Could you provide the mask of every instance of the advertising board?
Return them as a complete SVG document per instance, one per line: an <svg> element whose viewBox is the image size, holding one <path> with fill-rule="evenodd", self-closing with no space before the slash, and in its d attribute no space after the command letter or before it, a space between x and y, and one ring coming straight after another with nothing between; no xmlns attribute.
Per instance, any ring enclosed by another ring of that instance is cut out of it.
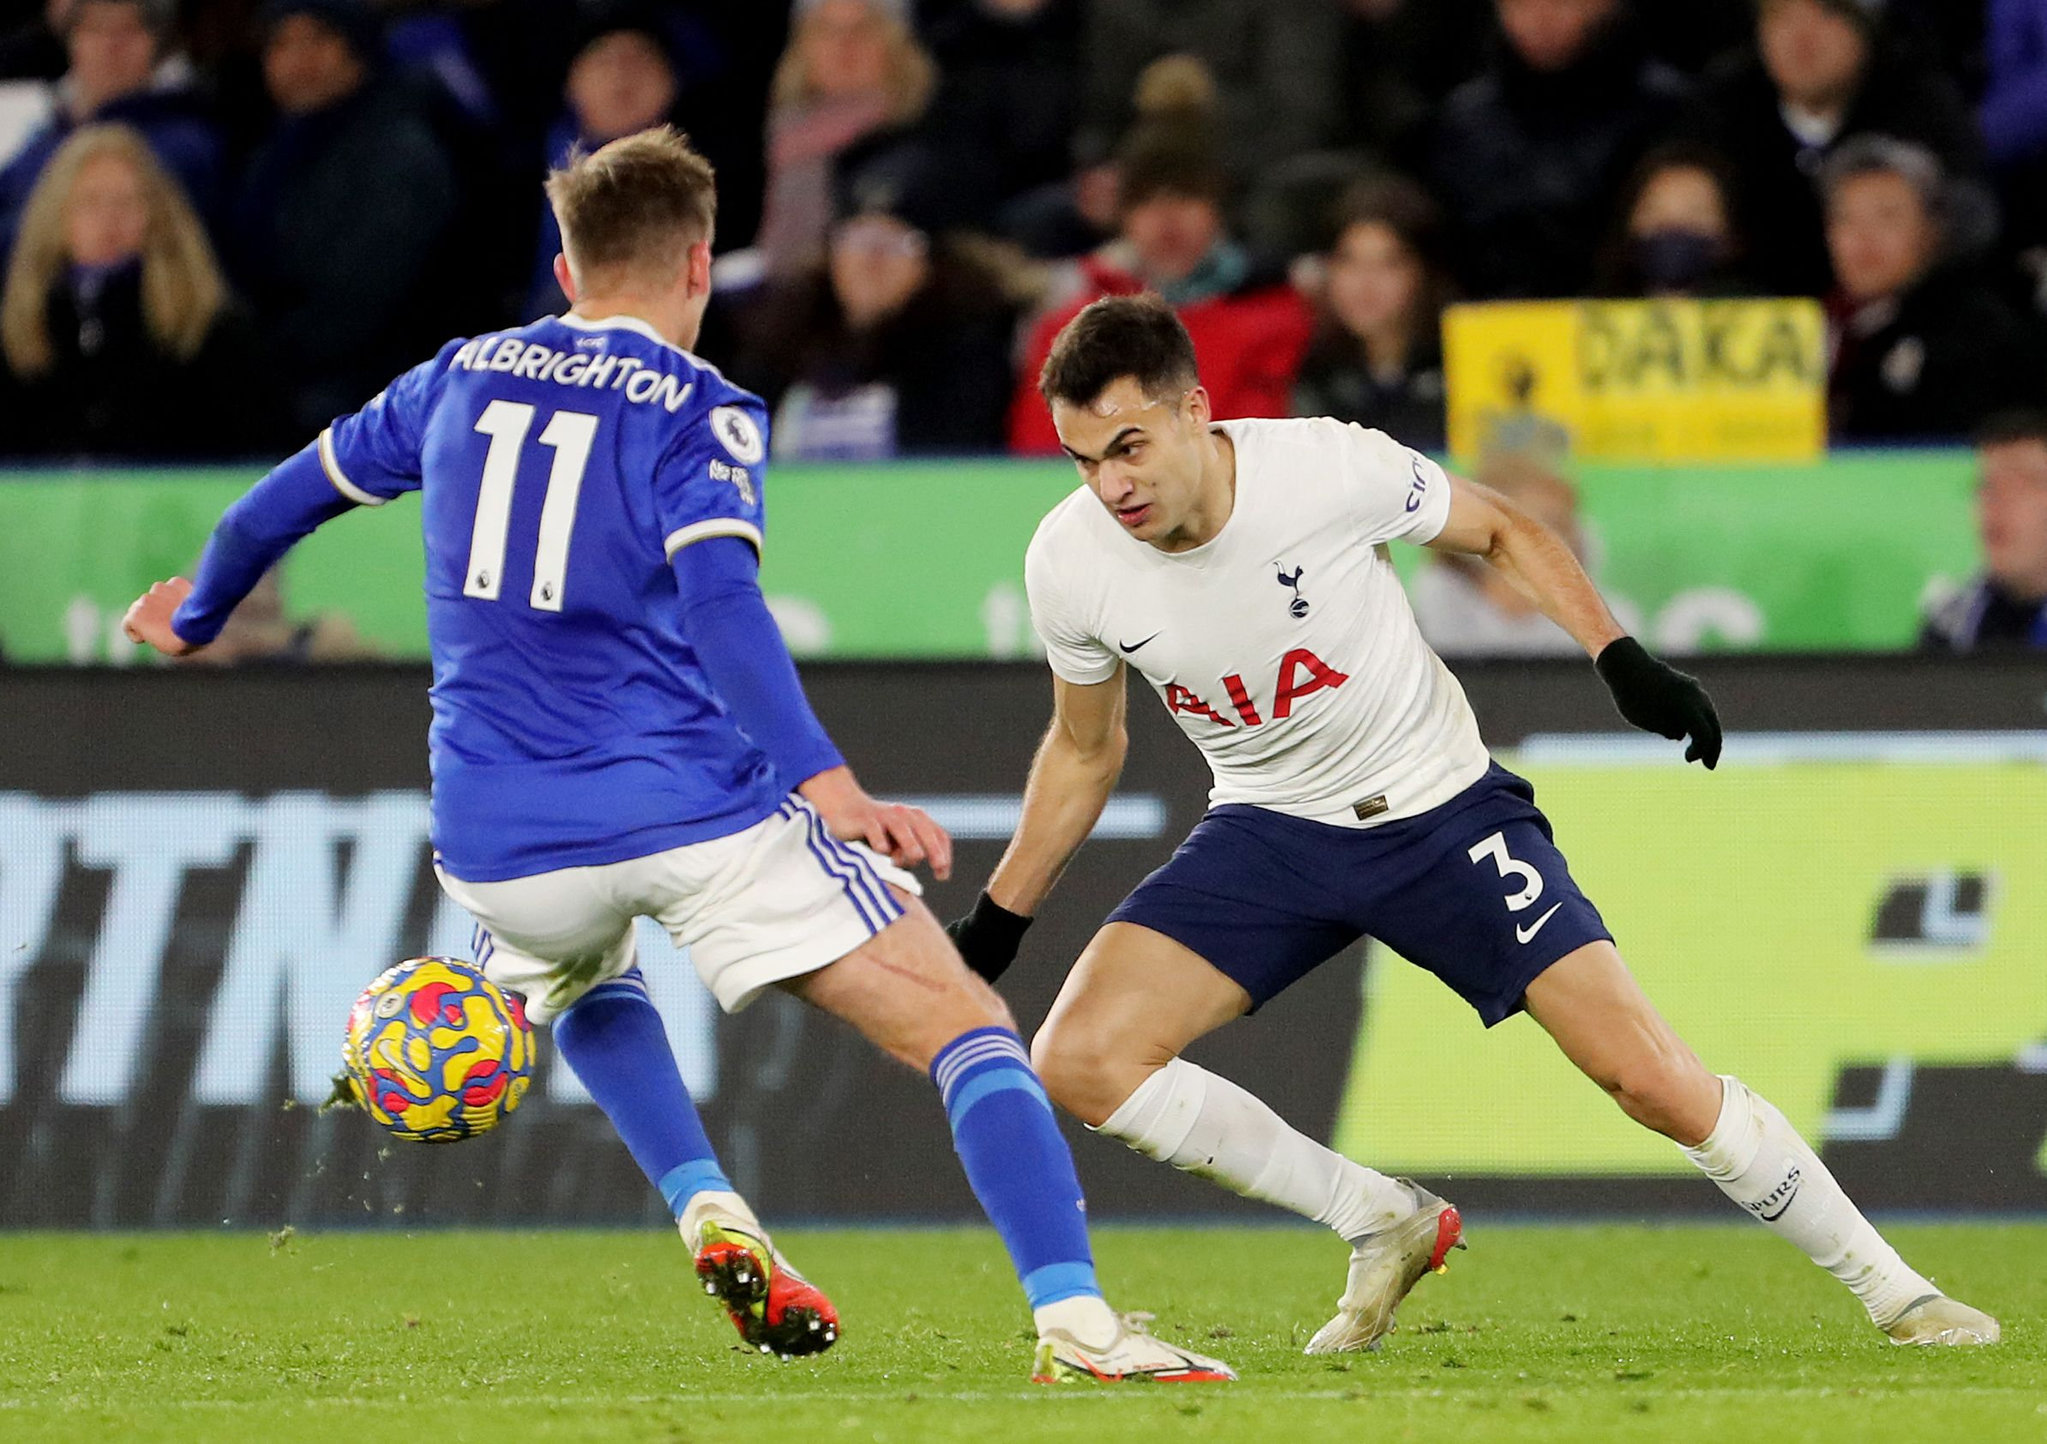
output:
<svg viewBox="0 0 2047 1444"><path fill-rule="evenodd" d="M593 1222L660 1217L660 1206L570 1073L546 1057L525 1106L496 1134L449 1148L387 1142L358 1113L321 1113L349 999L374 973L409 953L466 948L468 924L432 882L426 829L423 671L383 667L320 671L0 670L0 1068L0 1226ZM1720 771L1683 767L1661 741L1622 733L1590 668L1568 662L1460 668L1490 743L1535 781L1564 851L1649 989L1715 1069L1737 1073L1780 1105L1873 1207L2047 1208L2047 665L1877 658L1719 660L1702 668L1731 727ZM1495 1210L1716 1211L1722 1200L1566 1066L1526 1017L1487 1032L1434 981L1378 947L1355 950L1191 1054L1367 1163L1440 1181L1467 1205ZM778 1217L967 1219L974 1212L928 1080L885 1061L841 1027L780 996L723 1019L665 939L642 933L643 962L712 1135L740 1184ZM874 791L924 800L960 837L958 877L927 892L940 917L965 909L1007 838L1050 693L1036 664L834 665L806 669L820 712ZM1002 985L1026 1033L1042 1018L1070 962L1115 902L1165 856L1205 807L1206 770L1160 709L1136 699L1131 757L1116 797ZM1230 1212L1239 1201L1070 1128L1092 1209L1104 1218Z"/></svg>

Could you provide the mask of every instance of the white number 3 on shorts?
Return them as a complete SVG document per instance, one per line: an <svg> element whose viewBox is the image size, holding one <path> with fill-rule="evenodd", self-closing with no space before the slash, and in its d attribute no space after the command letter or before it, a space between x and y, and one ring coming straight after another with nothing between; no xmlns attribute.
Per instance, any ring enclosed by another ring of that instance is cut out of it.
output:
<svg viewBox="0 0 2047 1444"><path fill-rule="evenodd" d="M1469 849L1468 855L1474 863L1491 858L1502 879L1518 879L1526 885L1523 889L1504 898L1509 911L1519 912L1533 905L1542 894L1544 886L1541 876L1533 866L1512 857L1508 852L1503 833L1496 831Z"/></svg>

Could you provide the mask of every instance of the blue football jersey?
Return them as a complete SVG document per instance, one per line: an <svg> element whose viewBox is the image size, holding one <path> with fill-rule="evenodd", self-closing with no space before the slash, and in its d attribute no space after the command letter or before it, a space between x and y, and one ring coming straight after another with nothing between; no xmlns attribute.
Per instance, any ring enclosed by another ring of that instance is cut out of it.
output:
<svg viewBox="0 0 2047 1444"><path fill-rule="evenodd" d="M773 768L722 707L683 631L671 556L696 540L731 535L761 546L767 422L763 403L638 320L563 317L451 344L320 436L317 452L330 480L348 499L374 506L412 489L422 490L426 596L434 676L430 741L435 847L444 867L462 880L493 881L570 866L615 862L739 831L770 815L786 793Z"/></svg>

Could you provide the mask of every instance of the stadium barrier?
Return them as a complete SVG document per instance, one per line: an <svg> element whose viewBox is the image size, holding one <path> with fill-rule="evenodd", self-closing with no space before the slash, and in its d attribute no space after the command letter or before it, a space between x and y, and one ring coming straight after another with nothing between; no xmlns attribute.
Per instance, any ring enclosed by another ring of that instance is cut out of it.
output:
<svg viewBox="0 0 2047 1444"><path fill-rule="evenodd" d="M497 1134L450 1148L388 1142L359 1113L321 1112L352 996L391 960L427 950L467 951L468 920L441 898L428 866L423 672L377 666L328 672L64 669L0 672L0 1051L0 1226L575 1223L659 1218L661 1208L574 1079L546 1050L528 1101ZM1621 731L1589 669L1564 662L1460 668L1492 745L1535 781L1574 870L1653 994L1714 1067L1739 1074L1781 1106L1858 1195L1877 1208L2047 1208L2047 762L2047 664L1890 658L1725 659L1701 667L1734 731L1718 774L1680 766L1666 743ZM1437 1179L1468 1207L1525 1211L1723 1211L1718 1195L1578 1078L1525 1017L1488 1033L1434 980L1378 949L1332 963L1264 1011L1194 1050L1308 1130L1379 1166ZM973 1218L930 1085L780 995L722 1021L674 949L649 928L642 959L712 1133L737 1181L779 1218ZM830 665L806 670L822 715L876 792L924 800L959 836L959 878L928 893L941 917L964 908L1006 840L1050 690L1035 664ZM1043 1016L1068 964L1115 901L1168 853L1205 806L1206 770L1159 709L1138 698L1122 787L1004 984L1026 1032ZM1213 1214L1244 1205L1073 1128L1075 1151L1098 1216Z"/></svg>
<svg viewBox="0 0 2047 1444"><path fill-rule="evenodd" d="M1842 453L1818 462L1675 467L1592 465L1576 468L1596 573L1637 630L1664 650L1858 650L1911 646L1927 591L1965 580L1978 564L1969 499L1973 468L1966 451ZM785 634L799 655L824 658L1009 658L1035 649L1022 586L1022 553L1040 517L1076 484L1067 464L995 461L774 469L764 579ZM0 527L10 564L0 571L0 648L13 661L129 662L134 653L117 628L125 605L150 582L189 569L218 513L260 474L249 467L183 472L0 472ZM323 529L286 563L285 589L292 614L343 613L389 658L425 655L417 503L410 498ZM1403 570L1419 565L1417 552L1395 549Z"/></svg>

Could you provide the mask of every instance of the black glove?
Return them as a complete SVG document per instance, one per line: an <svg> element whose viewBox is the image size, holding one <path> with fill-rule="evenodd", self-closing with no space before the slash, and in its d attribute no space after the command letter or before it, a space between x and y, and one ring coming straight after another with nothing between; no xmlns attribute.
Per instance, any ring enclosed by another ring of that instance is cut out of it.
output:
<svg viewBox="0 0 2047 1444"><path fill-rule="evenodd" d="M1711 699L1699 680L1656 659L1635 638L1626 635L1603 648L1594 666L1609 689L1621 716L1633 726L1673 740L1688 737L1692 740L1685 753L1685 761L1701 761L1709 771L1715 767L1722 751L1722 729Z"/></svg>
<svg viewBox="0 0 2047 1444"><path fill-rule="evenodd" d="M999 979L1015 959L1023 936L1031 924L1032 918L1012 913L996 904L985 891L980 894L972 911L948 924L945 930L970 969L991 983Z"/></svg>

